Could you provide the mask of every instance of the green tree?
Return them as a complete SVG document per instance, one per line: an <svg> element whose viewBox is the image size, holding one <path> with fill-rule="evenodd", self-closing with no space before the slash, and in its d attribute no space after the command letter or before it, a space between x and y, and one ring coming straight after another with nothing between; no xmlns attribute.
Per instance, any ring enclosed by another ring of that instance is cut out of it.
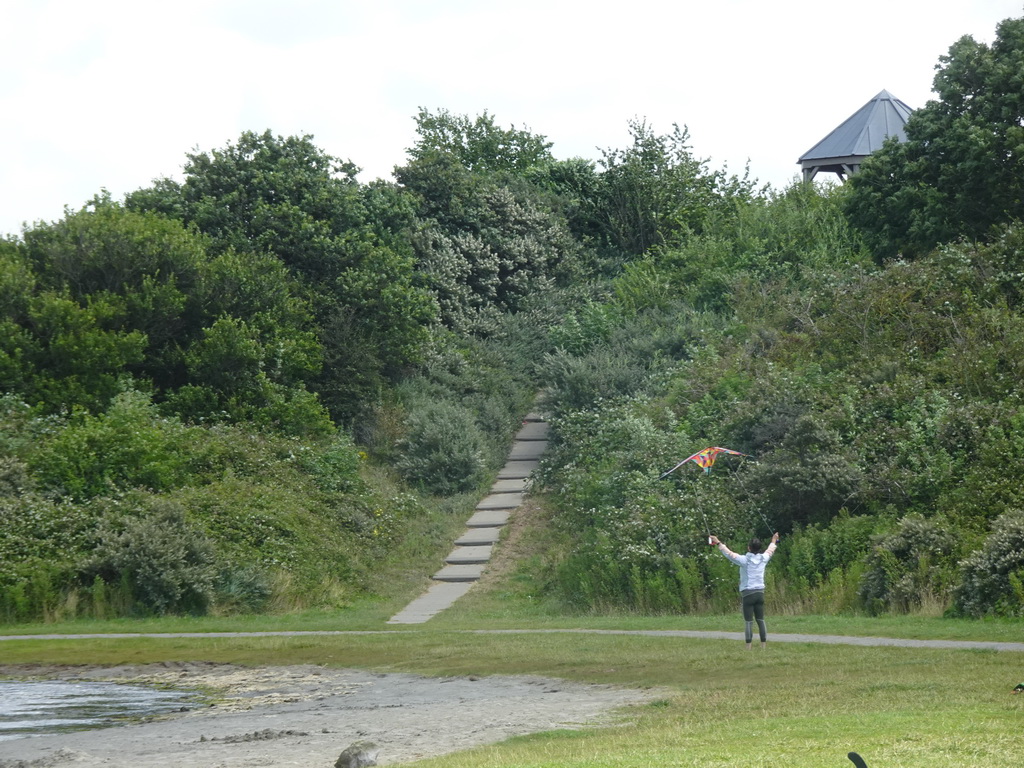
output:
<svg viewBox="0 0 1024 768"><path fill-rule="evenodd" d="M552 160L550 152L551 143L542 135L531 133L528 129L517 130L514 125L507 130L499 128L495 123L494 117L485 112L474 119L464 116L454 115L443 109L434 114L422 107L416 118L418 140L408 151L412 163L438 155L448 155L468 171L479 173L509 172L521 175L529 169Z"/></svg>
<svg viewBox="0 0 1024 768"><path fill-rule="evenodd" d="M127 370L143 361L146 336L140 332L119 330L123 310L114 302L95 300L84 307L65 293L45 292L32 298L28 312L28 339L20 351L27 365L24 395L29 402L49 412L81 406L93 411L101 410L122 387L122 383L129 378Z"/></svg>
<svg viewBox="0 0 1024 768"><path fill-rule="evenodd" d="M407 230L411 225L410 209L398 190L378 184L363 188L356 180L357 166L329 156L314 145L310 136L279 138L268 132L244 132L236 143L212 152L188 154L183 184L167 180L129 196L128 206L158 210L195 226L210 238L213 253L264 253L280 260L300 279L313 306L325 357L329 362L315 383L336 418L351 419L400 369L417 360L437 310L430 296L414 282L413 257Z"/></svg>
<svg viewBox="0 0 1024 768"><path fill-rule="evenodd" d="M121 295L108 292L91 295L75 295L64 280L49 279L49 284L40 279L31 245L6 239L0 243L0 387L48 413L79 407L99 411L121 389L122 383L144 359L147 342L146 334L130 326L128 304Z"/></svg>
<svg viewBox="0 0 1024 768"><path fill-rule="evenodd" d="M194 225L210 238L213 252L254 250L271 252L296 271L316 283L331 279L347 266L347 256L338 236L365 224L356 165L329 156L312 143L312 137L275 137L269 130L261 134L247 131L234 143L216 151L188 153L183 184L169 179L159 180L153 187L132 193L127 199L128 208L155 210Z"/></svg>
<svg viewBox="0 0 1024 768"><path fill-rule="evenodd" d="M0 381L5 392L25 392L25 380L30 374L25 357L34 344L25 325L28 317L29 302L37 289L37 280L26 259L23 250L16 241L5 239L0 241Z"/></svg>
<svg viewBox="0 0 1024 768"><path fill-rule="evenodd" d="M690 149L688 129L674 125L671 134L659 135L644 121L634 120L628 123L633 145L621 150L605 150L599 164L603 169L597 197L598 214L606 244L630 255L640 255L652 247L678 243L690 233L700 233L724 198L723 194L730 185L722 171L709 172L706 161L695 157ZM733 179L734 192L747 196L750 191L747 182Z"/></svg>
<svg viewBox="0 0 1024 768"><path fill-rule="evenodd" d="M177 350L197 334L203 323L203 312L199 303L207 257L203 240L177 222L152 213L128 211L105 196L98 196L92 203L52 224L41 224L25 232L23 252L43 291L63 293L81 306L107 306L106 327L120 332L142 334L146 340L145 355L129 370L134 376L148 379L160 387L168 386L175 377Z"/></svg>
<svg viewBox="0 0 1024 768"><path fill-rule="evenodd" d="M878 258L888 258L900 254L912 258L955 238L985 239L993 226L1024 217L1024 19L1006 19L997 26L995 39L991 46L964 35L941 57L932 86L938 98L913 113L906 126L906 142L890 139L881 150L865 161L860 172L851 177L845 207L851 222L860 229Z"/></svg>
<svg viewBox="0 0 1024 768"><path fill-rule="evenodd" d="M544 137L515 129L501 130L486 113L475 120L442 112L435 116L423 109L416 121L420 139L410 151L410 162L396 170L396 178L417 200L420 226L413 240L416 249L417 269L437 299L442 321L454 329L484 331L493 328L497 314L520 310L527 296L543 292L572 273L578 249L564 218L553 204L552 193L531 181L553 162Z"/></svg>
<svg viewBox="0 0 1024 768"><path fill-rule="evenodd" d="M288 399L319 374L322 354L313 329L309 302L301 297L298 283L279 260L265 254L228 249L211 258L204 237L186 229L181 222L153 212L129 210L101 195L80 211L67 214L62 220L26 230L23 243L6 243L0 253L0 291L11 294L7 315L1 321L8 332L0 345L0 367L11 387L48 411L80 405L94 412L104 409L109 398L130 378L152 389L158 401L176 400L184 416L208 418L216 412L242 413L266 397L256 393L270 385ZM235 360L210 361L208 336L216 333L218 323L242 325L255 348L261 386L254 386L252 377L226 375ZM177 397L179 389L191 386L188 398ZM235 403L235 409L224 408L225 399Z"/></svg>

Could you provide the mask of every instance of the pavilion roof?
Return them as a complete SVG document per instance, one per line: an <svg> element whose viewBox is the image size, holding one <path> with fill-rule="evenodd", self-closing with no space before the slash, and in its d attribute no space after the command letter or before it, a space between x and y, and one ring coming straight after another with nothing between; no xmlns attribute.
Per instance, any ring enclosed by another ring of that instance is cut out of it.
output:
<svg viewBox="0 0 1024 768"><path fill-rule="evenodd" d="M906 138L904 127L913 109L885 90L883 90L853 114L804 154L797 162L807 166L814 160L859 157L865 157L880 149L886 138L895 135L903 142Z"/></svg>

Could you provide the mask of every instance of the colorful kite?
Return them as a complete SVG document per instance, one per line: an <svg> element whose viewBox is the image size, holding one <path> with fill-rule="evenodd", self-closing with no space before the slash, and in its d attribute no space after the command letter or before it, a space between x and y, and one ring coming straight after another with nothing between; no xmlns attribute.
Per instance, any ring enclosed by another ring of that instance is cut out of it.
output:
<svg viewBox="0 0 1024 768"><path fill-rule="evenodd" d="M659 479L663 478L680 467L688 461L692 461L704 469L704 473L710 473L711 469L719 454L727 454L747 457L750 456L734 450L718 447L708 447L688 457L679 463L674 467L661 475Z"/></svg>

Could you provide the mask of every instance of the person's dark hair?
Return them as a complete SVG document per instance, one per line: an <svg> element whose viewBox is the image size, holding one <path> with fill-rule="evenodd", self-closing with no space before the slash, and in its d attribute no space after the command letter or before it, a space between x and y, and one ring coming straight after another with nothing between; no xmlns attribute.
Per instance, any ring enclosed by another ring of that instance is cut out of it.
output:
<svg viewBox="0 0 1024 768"><path fill-rule="evenodd" d="M754 538L749 541L748 547L748 551L755 554L762 552L763 545L760 539Z"/></svg>

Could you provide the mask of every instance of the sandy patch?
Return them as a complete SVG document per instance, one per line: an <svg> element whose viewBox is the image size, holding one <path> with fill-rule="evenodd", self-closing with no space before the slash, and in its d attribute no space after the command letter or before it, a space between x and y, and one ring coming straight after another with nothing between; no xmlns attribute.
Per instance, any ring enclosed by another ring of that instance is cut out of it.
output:
<svg viewBox="0 0 1024 768"><path fill-rule="evenodd" d="M112 668L0 666L0 677L103 680L154 683L213 692L215 704L205 704L160 720L90 731L0 741L0 768L118 768L236 768L257 766L331 768L345 748L358 741L373 741L379 749L377 764L386 765L446 754L532 732L613 723L623 707L649 701L656 693L607 685L592 685L526 676L429 678L408 674L387 674L309 666L248 668L236 665L204 663L170 663Z"/></svg>

